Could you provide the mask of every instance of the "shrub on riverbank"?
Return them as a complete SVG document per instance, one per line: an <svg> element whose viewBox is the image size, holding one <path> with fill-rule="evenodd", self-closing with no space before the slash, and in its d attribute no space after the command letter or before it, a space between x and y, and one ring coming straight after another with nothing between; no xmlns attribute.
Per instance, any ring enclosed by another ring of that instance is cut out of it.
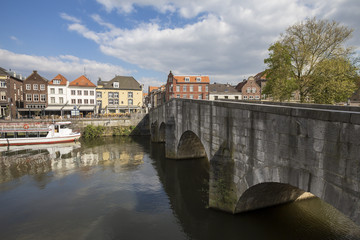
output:
<svg viewBox="0 0 360 240"><path fill-rule="evenodd" d="M121 136L138 135L139 133L139 129L137 127L133 126L125 126L121 127L115 127L113 130L113 136Z"/></svg>
<svg viewBox="0 0 360 240"><path fill-rule="evenodd" d="M104 126L101 126L87 125L84 130L83 135L83 137L88 139L91 138L96 138L102 136L104 132L105 128Z"/></svg>

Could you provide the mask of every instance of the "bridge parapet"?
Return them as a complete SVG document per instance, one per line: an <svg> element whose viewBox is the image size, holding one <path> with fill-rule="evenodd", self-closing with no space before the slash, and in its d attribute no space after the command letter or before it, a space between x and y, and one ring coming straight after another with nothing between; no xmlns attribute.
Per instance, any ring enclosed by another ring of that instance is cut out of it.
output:
<svg viewBox="0 0 360 240"><path fill-rule="evenodd" d="M212 207L235 213L264 207L295 200L305 192L310 192L332 205L360 225L360 112L344 111L318 108L314 109L297 106L282 106L262 104L226 102L215 101L174 99L150 112L150 123L155 125L152 134L152 139L156 141L164 135L166 151L166 156L170 158L184 158L201 156L205 155L210 163L209 203ZM162 123L163 129L159 130Z"/></svg>

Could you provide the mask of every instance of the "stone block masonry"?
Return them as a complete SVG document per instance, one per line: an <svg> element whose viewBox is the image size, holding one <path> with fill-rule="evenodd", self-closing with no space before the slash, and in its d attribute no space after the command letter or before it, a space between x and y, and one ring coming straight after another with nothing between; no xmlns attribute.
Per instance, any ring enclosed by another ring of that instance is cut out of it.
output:
<svg viewBox="0 0 360 240"><path fill-rule="evenodd" d="M177 99L174 99L151 111L149 115L149 122L153 142L165 138L166 157L178 159L203 155L207 157L210 163L209 203L211 207L235 213L257 209L296 200L303 196L305 192L310 192L335 207L358 224L360 223L360 113L356 109L314 105L293 105L260 104L241 102L231 102ZM161 134L159 125L163 126Z"/></svg>

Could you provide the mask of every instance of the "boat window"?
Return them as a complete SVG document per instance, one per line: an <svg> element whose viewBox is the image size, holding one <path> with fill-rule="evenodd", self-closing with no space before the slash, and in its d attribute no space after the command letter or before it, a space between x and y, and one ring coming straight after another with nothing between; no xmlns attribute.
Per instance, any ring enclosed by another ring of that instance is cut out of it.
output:
<svg viewBox="0 0 360 240"><path fill-rule="evenodd" d="M25 138L26 137L26 133L24 132L18 132L17 134L17 138Z"/></svg>
<svg viewBox="0 0 360 240"><path fill-rule="evenodd" d="M8 132L5 134L5 138L14 138L15 136L16 135L12 132Z"/></svg>
<svg viewBox="0 0 360 240"><path fill-rule="evenodd" d="M28 137L38 137L39 132L29 132L28 135Z"/></svg>
<svg viewBox="0 0 360 240"><path fill-rule="evenodd" d="M60 125L61 130L62 129L66 129L70 127L67 125Z"/></svg>
<svg viewBox="0 0 360 240"><path fill-rule="evenodd" d="M59 131L59 125L55 125L55 133L58 133Z"/></svg>
<svg viewBox="0 0 360 240"><path fill-rule="evenodd" d="M48 134L48 132L40 132L40 137L46 137Z"/></svg>

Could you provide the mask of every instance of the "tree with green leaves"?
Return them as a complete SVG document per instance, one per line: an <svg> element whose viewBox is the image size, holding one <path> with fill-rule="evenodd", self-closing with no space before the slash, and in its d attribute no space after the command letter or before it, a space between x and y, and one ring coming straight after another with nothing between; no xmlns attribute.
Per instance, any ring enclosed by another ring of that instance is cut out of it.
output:
<svg viewBox="0 0 360 240"><path fill-rule="evenodd" d="M279 40L269 47L269 57L264 61L268 67L266 71L268 81L263 93L272 96L273 98L281 101L290 99L291 95L294 91L298 91L300 97L300 101L304 102L305 98L309 97L317 103L332 103L346 100L355 91L358 78L357 69L352 57L353 52L351 47L344 47L344 43L351 37L353 30L341 25L335 21L319 20L312 18L289 27L284 34L281 35Z"/></svg>

